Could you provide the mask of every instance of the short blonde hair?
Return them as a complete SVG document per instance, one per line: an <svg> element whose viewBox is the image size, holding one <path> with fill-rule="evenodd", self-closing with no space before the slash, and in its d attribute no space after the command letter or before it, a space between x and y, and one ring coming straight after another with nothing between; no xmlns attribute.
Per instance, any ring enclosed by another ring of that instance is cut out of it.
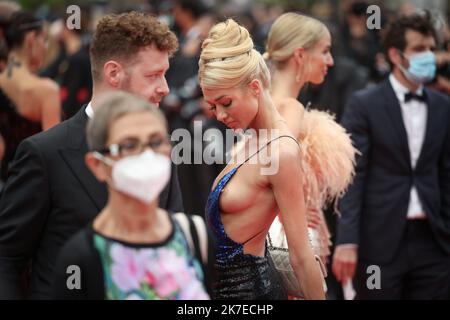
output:
<svg viewBox="0 0 450 320"><path fill-rule="evenodd" d="M260 53L255 50L253 42L247 29L241 26L232 19L229 19L224 22L218 23L211 29L207 39L203 41L199 64L199 81L202 88L215 89L226 89L234 87L238 87L249 83L254 79L259 79L265 88L270 89L270 73L265 62Z"/></svg>
<svg viewBox="0 0 450 320"><path fill-rule="evenodd" d="M323 23L316 19L303 15L292 12L288 12L277 18L270 29L266 46L266 51L263 56L265 60L269 60L278 63L282 63L288 60L297 48L309 49L325 35L328 29Z"/></svg>

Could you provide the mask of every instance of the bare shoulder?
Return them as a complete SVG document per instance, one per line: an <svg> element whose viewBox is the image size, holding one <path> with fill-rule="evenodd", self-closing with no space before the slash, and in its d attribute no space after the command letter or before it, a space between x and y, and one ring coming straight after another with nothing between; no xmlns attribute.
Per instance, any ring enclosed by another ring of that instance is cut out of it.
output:
<svg viewBox="0 0 450 320"><path fill-rule="evenodd" d="M299 184L299 180L301 177L301 152L298 144L294 139L287 137L282 137L273 144L271 151L270 171L267 172L269 183L276 187L281 185L285 187Z"/></svg>
<svg viewBox="0 0 450 320"><path fill-rule="evenodd" d="M59 87L57 83L50 79L44 78L34 77L33 79L29 79L27 82L22 85L21 91L21 98L19 103L23 106L29 107L34 105L39 107L45 101L49 99L53 100L58 99L59 101Z"/></svg>
<svg viewBox="0 0 450 320"><path fill-rule="evenodd" d="M39 78L37 79L36 80L36 87L40 89L42 94L51 94L58 93L59 91L59 86L56 82L49 78Z"/></svg>
<svg viewBox="0 0 450 320"><path fill-rule="evenodd" d="M294 114L298 114L303 115L305 108L302 103L297 100L297 99L289 97L288 97L281 99L279 102L279 109L282 114L290 114L290 115Z"/></svg>
<svg viewBox="0 0 450 320"><path fill-rule="evenodd" d="M287 166L292 165L292 161L300 162L301 150L298 141L293 137L289 135L283 135L278 139L272 142L271 151L272 157L274 157L279 163Z"/></svg>
<svg viewBox="0 0 450 320"><path fill-rule="evenodd" d="M43 78L35 77L31 79L23 86L22 91L27 94L34 97L45 97L51 94L58 94L59 90L58 84L54 81L48 78Z"/></svg>

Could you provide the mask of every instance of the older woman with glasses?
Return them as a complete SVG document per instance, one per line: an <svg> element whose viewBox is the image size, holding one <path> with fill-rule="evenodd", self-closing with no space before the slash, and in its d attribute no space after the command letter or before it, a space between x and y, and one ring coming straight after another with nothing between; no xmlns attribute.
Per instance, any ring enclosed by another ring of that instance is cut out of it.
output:
<svg viewBox="0 0 450 320"><path fill-rule="evenodd" d="M182 229L168 212L158 207L158 197L170 178L170 159L171 145L168 137L166 120L158 109L143 100L125 93L113 93L104 101L87 127L87 140L90 151L86 156L86 162L95 177L108 185L109 197L107 204L92 223L72 238L61 251L56 268L54 284L54 299L209 299L202 281L203 275L200 264L192 253Z"/></svg>

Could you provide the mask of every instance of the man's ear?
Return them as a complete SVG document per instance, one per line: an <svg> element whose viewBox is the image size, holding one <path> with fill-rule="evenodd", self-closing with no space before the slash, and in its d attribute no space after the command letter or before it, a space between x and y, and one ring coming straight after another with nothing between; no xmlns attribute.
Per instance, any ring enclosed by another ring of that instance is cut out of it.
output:
<svg viewBox="0 0 450 320"><path fill-rule="evenodd" d="M85 156L85 161L86 165L96 178L97 180L101 182L105 182L106 181L108 176L107 169L106 165L102 164L104 163L96 157L93 152L88 152Z"/></svg>
<svg viewBox="0 0 450 320"><path fill-rule="evenodd" d="M389 61L394 65L402 65L404 60L399 50L399 49L392 47L390 48L389 48L387 52Z"/></svg>
<svg viewBox="0 0 450 320"><path fill-rule="evenodd" d="M120 88L120 86L125 76L125 71L122 65L118 62L113 60L109 60L104 64L103 69L103 79L114 88Z"/></svg>

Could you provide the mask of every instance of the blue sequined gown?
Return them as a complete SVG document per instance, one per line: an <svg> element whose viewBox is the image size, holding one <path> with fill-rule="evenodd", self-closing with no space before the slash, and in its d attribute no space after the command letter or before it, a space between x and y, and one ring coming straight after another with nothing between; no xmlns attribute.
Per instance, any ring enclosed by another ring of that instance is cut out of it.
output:
<svg viewBox="0 0 450 320"><path fill-rule="evenodd" d="M229 238L225 231L221 220L219 204L220 195L222 191L240 167L254 155L223 176L209 195L206 207L206 220L215 238L217 246L215 266L215 271L216 281L213 285L213 299L263 300L268 299L287 299L286 294L282 286L281 281L266 250L265 257L260 257L244 253L244 244L255 237L253 237L243 243L238 243ZM268 142L263 148L273 141L276 139Z"/></svg>

